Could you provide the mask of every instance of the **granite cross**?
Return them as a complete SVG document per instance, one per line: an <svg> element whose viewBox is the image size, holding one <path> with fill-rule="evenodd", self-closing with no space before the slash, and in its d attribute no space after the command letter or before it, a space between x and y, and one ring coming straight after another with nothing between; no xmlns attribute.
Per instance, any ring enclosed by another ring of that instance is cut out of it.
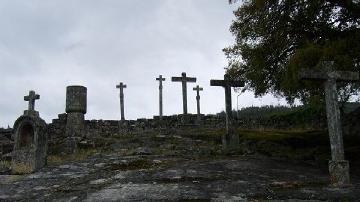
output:
<svg viewBox="0 0 360 202"><path fill-rule="evenodd" d="M196 101L197 99L197 120L199 121L201 120L200 113L201 115L200 110L200 91L203 91L203 89L201 86L200 88L198 84L195 88L192 89L197 92Z"/></svg>
<svg viewBox="0 0 360 202"><path fill-rule="evenodd" d="M227 75L225 75L223 80L211 80L210 83L211 86L219 86L224 87L225 91L225 96L226 116L226 133L222 138L223 146L227 149L233 149L239 146L239 138L237 134L235 133L233 125L232 109L231 88L232 87L244 87L244 82L242 81L231 80Z"/></svg>
<svg viewBox="0 0 360 202"><path fill-rule="evenodd" d="M187 114L187 82L196 82L196 78L188 77L187 77L185 72L183 72L181 77L172 77L172 81L175 82L182 82L182 87L183 103L183 114Z"/></svg>
<svg viewBox="0 0 360 202"><path fill-rule="evenodd" d="M24 95L24 100L29 102L28 105L28 111L35 111L35 100L40 99L40 95L36 94L35 91L31 90L30 92L29 90L29 95L25 96Z"/></svg>
<svg viewBox="0 0 360 202"><path fill-rule="evenodd" d="M159 75L159 77L155 79L158 81L159 81L159 118L161 121L163 114L163 98L162 94L163 86L163 81L165 81L165 78L162 77L162 75Z"/></svg>
<svg viewBox="0 0 360 202"><path fill-rule="evenodd" d="M120 89L120 105L121 115L121 119L122 121L125 120L124 109L124 94L123 89L127 87L126 85L121 82L120 83L120 84L115 87Z"/></svg>
<svg viewBox="0 0 360 202"><path fill-rule="evenodd" d="M330 140L331 152L332 159L329 163L329 170L331 181L334 185L345 185L350 183L349 168L349 162L344 159L344 152L342 132L341 123L340 113L338 105L337 88L337 81L355 81L359 80L359 72L341 71L333 71L334 62L330 61L326 61L321 63L322 67L321 70L306 69L302 69L299 75L301 79L314 80L318 80L323 81L325 90L326 114L327 114L328 130Z"/></svg>

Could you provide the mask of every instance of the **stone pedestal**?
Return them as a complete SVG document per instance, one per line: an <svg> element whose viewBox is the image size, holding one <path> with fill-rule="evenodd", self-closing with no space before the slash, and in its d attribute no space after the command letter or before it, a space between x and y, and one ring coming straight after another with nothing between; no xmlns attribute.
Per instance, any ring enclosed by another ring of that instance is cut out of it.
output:
<svg viewBox="0 0 360 202"><path fill-rule="evenodd" d="M67 137L79 137L83 136L84 131L85 127L84 115L83 113L75 112L71 112L73 113L68 113L67 120L66 129Z"/></svg>
<svg viewBox="0 0 360 202"><path fill-rule="evenodd" d="M343 186L350 185L349 165L349 162L345 160L340 160L342 161L329 161L329 169L331 184L337 186Z"/></svg>
<svg viewBox="0 0 360 202"><path fill-rule="evenodd" d="M46 165L47 151L47 126L44 120L33 114L39 114L37 113L27 113L17 119L14 125L15 141L12 160L12 172L18 174L32 173L45 166Z"/></svg>

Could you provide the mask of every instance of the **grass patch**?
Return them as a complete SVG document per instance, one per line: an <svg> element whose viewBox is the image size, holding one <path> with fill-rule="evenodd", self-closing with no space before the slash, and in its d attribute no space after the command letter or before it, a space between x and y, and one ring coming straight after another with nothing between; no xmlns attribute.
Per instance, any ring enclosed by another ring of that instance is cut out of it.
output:
<svg viewBox="0 0 360 202"><path fill-rule="evenodd" d="M10 169L11 167L11 161L1 160L0 163L0 169Z"/></svg>
<svg viewBox="0 0 360 202"><path fill-rule="evenodd" d="M86 159L89 157L95 155L93 154L101 153L102 151L101 149L97 148L94 148L90 149L80 149L73 154L49 155L47 158L48 165L60 165L69 162L77 161L81 161Z"/></svg>
<svg viewBox="0 0 360 202"><path fill-rule="evenodd" d="M20 163L16 162L18 163L13 163L12 166L12 173L15 174L28 174L33 172L32 166L30 164L24 163Z"/></svg>
<svg viewBox="0 0 360 202"><path fill-rule="evenodd" d="M185 137L189 137L193 139L197 139L205 141L208 141L221 144L221 138L225 133L225 129L204 128L197 128L195 129L190 129L177 132L181 135Z"/></svg>
<svg viewBox="0 0 360 202"><path fill-rule="evenodd" d="M265 130L261 131L257 130L238 130L240 141L253 141L258 142L262 141L263 142L265 141L274 143L288 146L294 149L308 148L327 147L330 145L328 136L327 131L321 130L317 131L301 130Z"/></svg>

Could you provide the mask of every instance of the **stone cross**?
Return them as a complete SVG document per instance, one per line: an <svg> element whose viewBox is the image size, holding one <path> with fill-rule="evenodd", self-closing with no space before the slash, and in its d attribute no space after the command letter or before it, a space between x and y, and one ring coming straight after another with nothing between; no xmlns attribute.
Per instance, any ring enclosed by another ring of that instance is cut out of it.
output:
<svg viewBox="0 0 360 202"><path fill-rule="evenodd" d="M187 82L196 82L196 78L191 77L187 77L185 72L183 72L181 77L172 77L172 81L175 82L182 82L182 87L183 103L183 113L184 115L187 114Z"/></svg>
<svg viewBox="0 0 360 202"><path fill-rule="evenodd" d="M159 77L155 79L158 81L159 81L159 118L161 121L163 114L163 98L162 94L163 86L162 82L165 81L165 78L162 77L162 75L159 75Z"/></svg>
<svg viewBox="0 0 360 202"><path fill-rule="evenodd" d="M332 159L329 163L329 171L332 183L339 186L343 185L350 184L349 167L349 162L344 159L344 152L342 132L341 123L340 113L338 105L337 89L336 85L337 81L355 81L359 80L359 73L355 72L345 71L333 71L334 62L330 61L326 61L322 63L322 70L312 70L305 69L301 70L299 75L301 79L314 80L318 80L323 81L325 90L326 112L327 113L328 131L330 140L331 152Z"/></svg>
<svg viewBox="0 0 360 202"><path fill-rule="evenodd" d="M120 84L115 87L120 89L120 102L121 116L121 120L123 121L125 120L124 109L124 94L123 89L127 87L126 85L121 82L120 83Z"/></svg>
<svg viewBox="0 0 360 202"><path fill-rule="evenodd" d="M239 145L239 138L237 134L236 135L235 130L233 126L232 107L231 91L231 87L244 87L244 82L242 81L238 81L232 80L226 75L225 75L223 80L211 80L210 83L211 86L219 86L224 87L225 91L225 95L226 115L226 132L225 137L224 135L222 139L223 145L226 149L234 149L238 147Z"/></svg>
<svg viewBox="0 0 360 202"><path fill-rule="evenodd" d="M200 109L200 91L203 91L203 89L201 86L200 88L198 84L195 88L192 89L197 92L196 101L197 99L197 120L200 121L201 119L200 114L201 116Z"/></svg>
<svg viewBox="0 0 360 202"><path fill-rule="evenodd" d="M30 95L24 96L24 100L29 102L28 105L28 111L35 111L35 100L36 100L40 99L40 95L36 94L35 91L31 90L30 89L29 94Z"/></svg>

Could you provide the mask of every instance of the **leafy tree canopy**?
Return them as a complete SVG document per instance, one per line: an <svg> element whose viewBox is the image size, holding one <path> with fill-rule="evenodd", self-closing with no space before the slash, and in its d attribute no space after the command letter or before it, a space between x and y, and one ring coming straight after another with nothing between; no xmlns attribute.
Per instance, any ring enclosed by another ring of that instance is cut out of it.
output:
<svg viewBox="0 0 360 202"><path fill-rule="evenodd" d="M235 44L223 50L230 61L226 73L237 79L245 80L247 84L245 90L253 90L258 97L268 92L286 98L291 103L297 98L305 102L318 101L323 99L323 89L321 83L302 81L298 80L298 71L302 68L320 68L320 62L330 60L335 62L335 69L342 70L359 71L360 65L360 0L243 0L241 5L234 13L236 17L231 26L230 30L235 37ZM346 101L352 95L360 92L360 85L356 83L338 83L340 100Z"/></svg>

